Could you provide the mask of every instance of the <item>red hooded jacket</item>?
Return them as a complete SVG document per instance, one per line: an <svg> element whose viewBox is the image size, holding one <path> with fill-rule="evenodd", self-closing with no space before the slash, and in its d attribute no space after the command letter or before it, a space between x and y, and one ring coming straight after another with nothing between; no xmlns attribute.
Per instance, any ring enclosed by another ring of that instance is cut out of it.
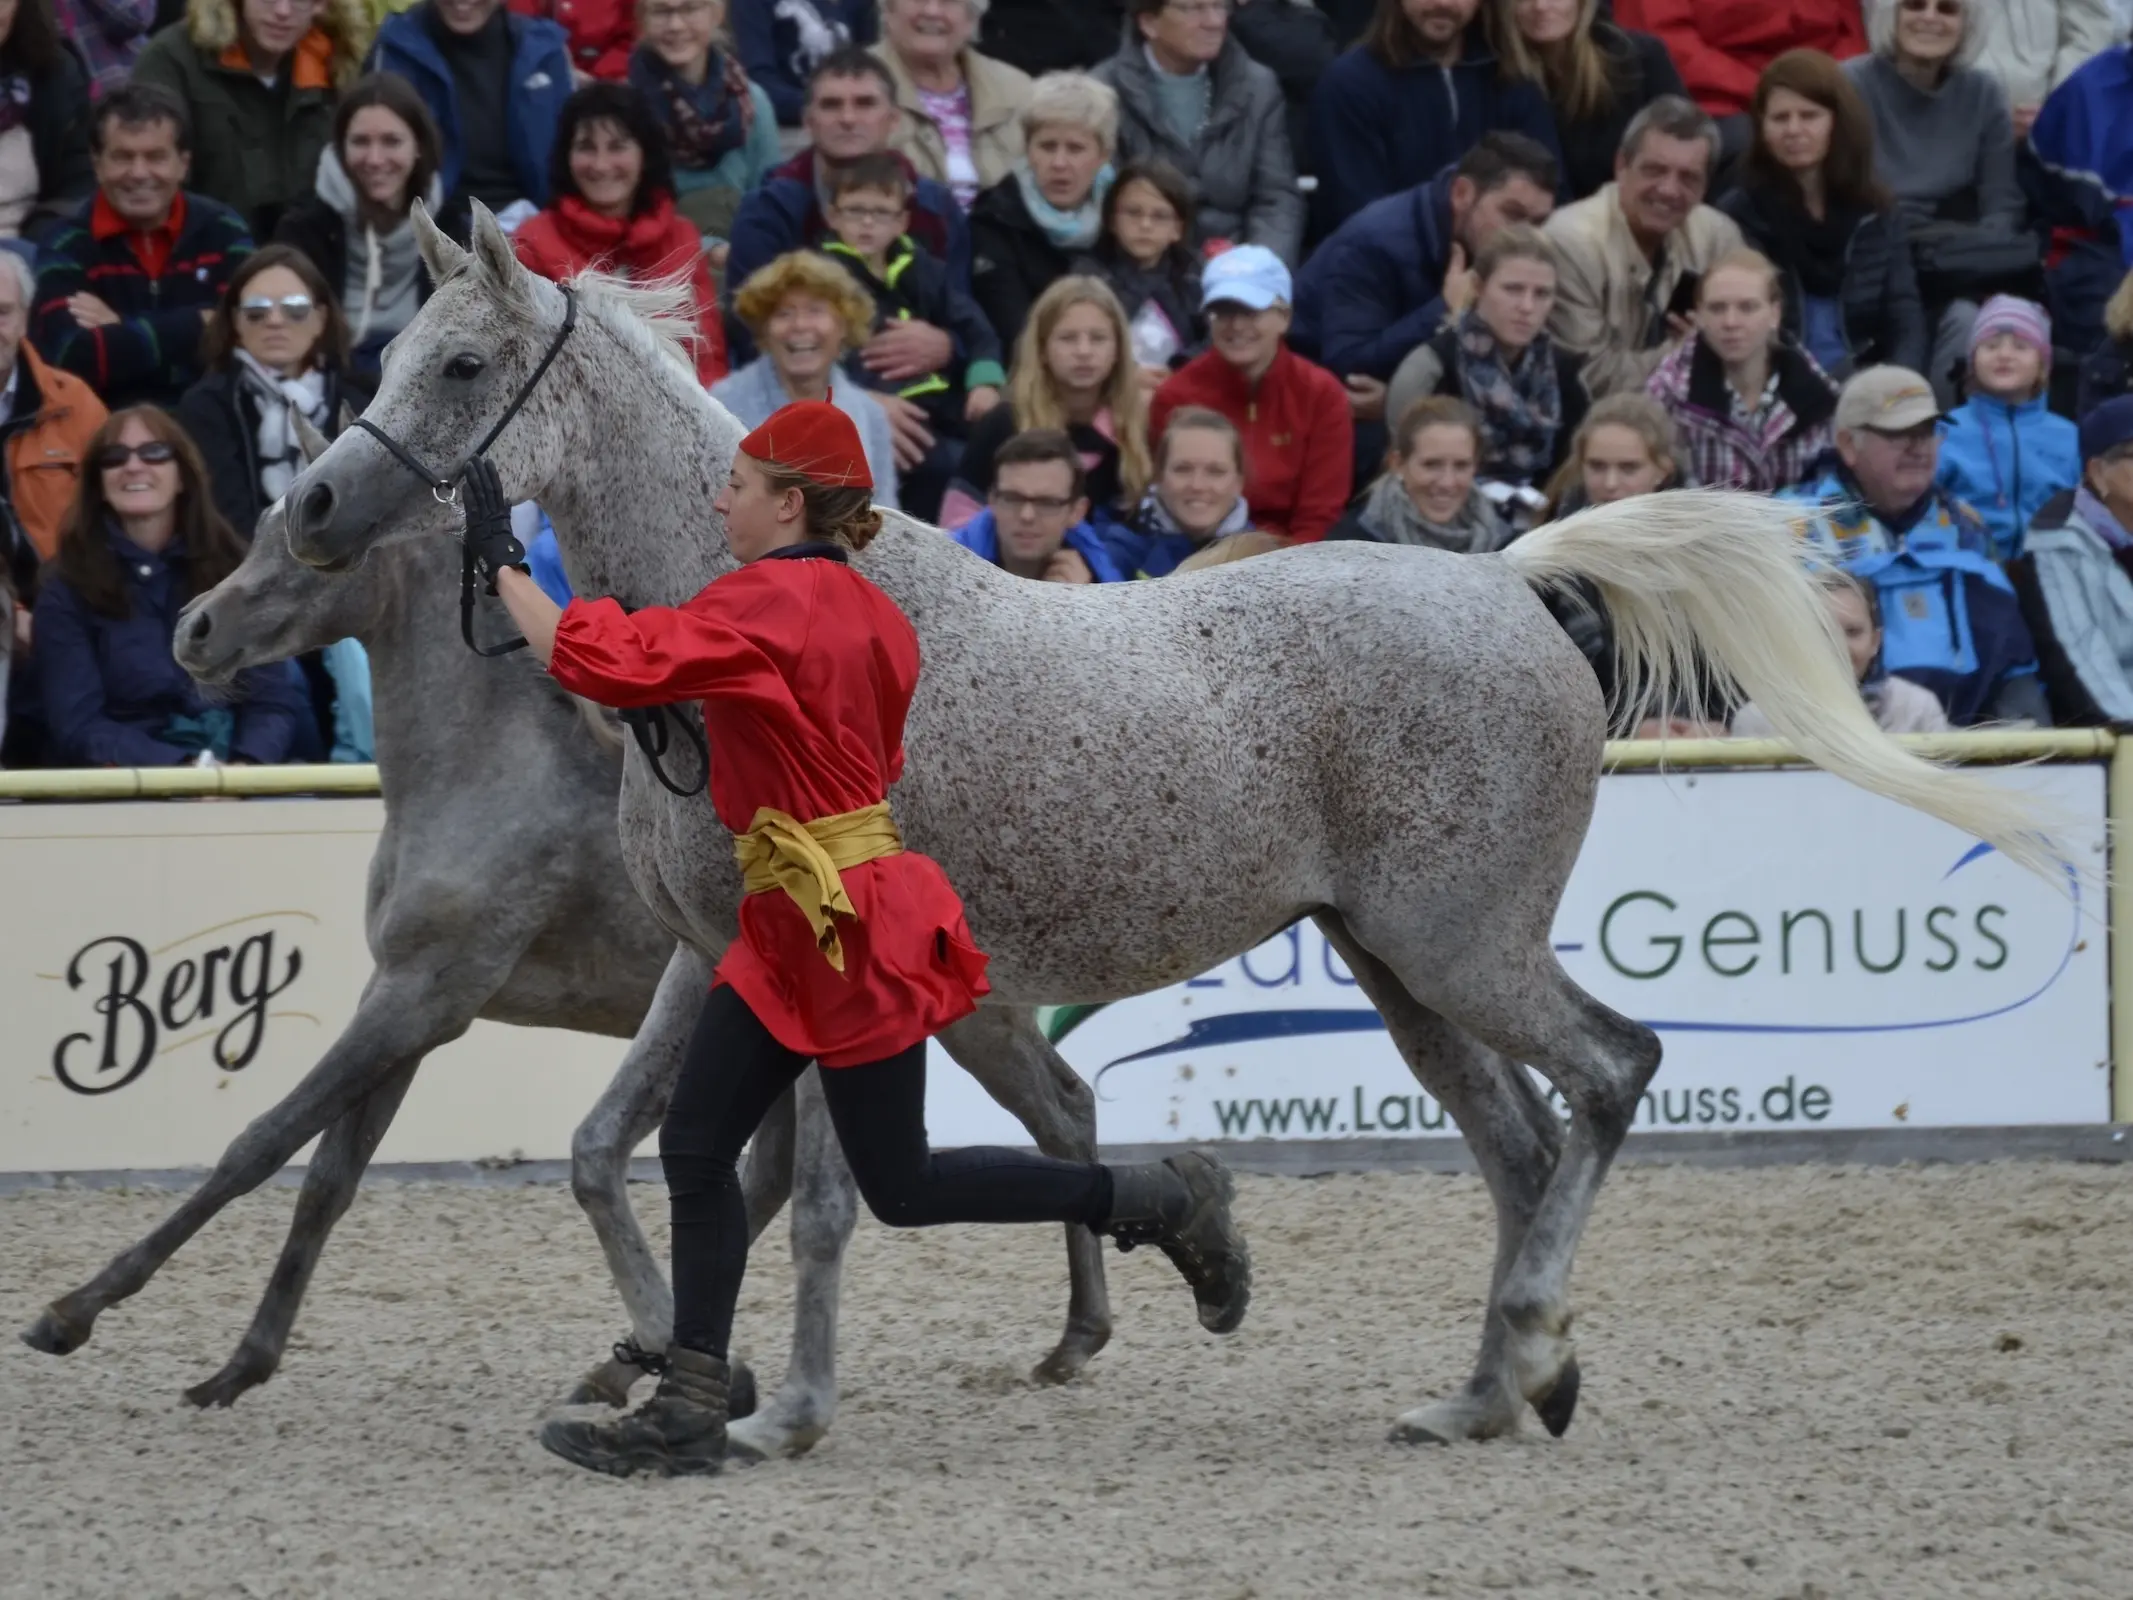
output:
<svg viewBox="0 0 2133 1600"><path fill-rule="evenodd" d="M1711 115L1719 118L1748 110L1762 70L1777 56L1793 48L1815 48L1841 61L1865 53L1867 45L1860 0L1616 0L1614 14L1617 25L1654 34L1664 42L1690 96Z"/></svg>
<svg viewBox="0 0 2133 1600"><path fill-rule="evenodd" d="M1159 441L1172 411L1191 404L1210 408L1227 418L1242 436L1246 467L1245 497L1254 528L1304 542L1319 541L1343 514L1353 480L1353 422L1346 389L1333 375L1283 346L1254 391L1234 366L1212 350L1196 358L1167 378L1151 400L1150 440Z"/></svg>
<svg viewBox="0 0 2133 1600"><path fill-rule="evenodd" d="M508 9L520 15L550 20L561 26L568 35L570 58L574 68L594 78L619 81L626 78L629 58L638 37L633 0L509 0Z"/></svg>
<svg viewBox="0 0 2133 1600"><path fill-rule="evenodd" d="M670 196L660 195L651 207L626 221L605 217L574 196L563 197L522 224L513 237L518 257L528 268L557 283L594 267L641 281L661 278L686 268L690 270L697 327L694 352L699 380L706 387L727 375L729 364L722 319L698 230L677 212Z"/></svg>
<svg viewBox="0 0 2133 1600"><path fill-rule="evenodd" d="M902 732L921 664L915 630L890 598L849 566L811 546L757 561L716 580L686 605L626 612L612 599L572 601L558 625L550 673L565 689L600 703L626 708L700 699L711 753L709 795L720 821L735 835L749 830L759 807L774 807L805 823L880 803L904 770ZM895 1055L969 1014L989 987L955 890L932 859L908 850L845 869L840 876L857 916L836 922L846 961L841 972L825 960L805 915L784 891L753 892L740 903L740 936L720 960L715 979L731 985L779 1043L830 1068L870 1063Z"/></svg>

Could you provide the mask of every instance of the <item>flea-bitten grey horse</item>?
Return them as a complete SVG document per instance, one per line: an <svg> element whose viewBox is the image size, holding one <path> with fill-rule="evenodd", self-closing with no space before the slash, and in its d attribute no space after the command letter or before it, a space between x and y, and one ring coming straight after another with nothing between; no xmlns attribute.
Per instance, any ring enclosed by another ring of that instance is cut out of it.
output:
<svg viewBox="0 0 2133 1600"><path fill-rule="evenodd" d="M23 1337L52 1354L80 1347L100 1311L133 1293L227 1201L257 1186L321 1128L283 1254L249 1330L224 1370L187 1392L194 1404L228 1404L275 1372L315 1263L425 1055L463 1032L476 1017L635 1038L617 1075L573 1140L573 1186L598 1235L640 1345L661 1350L671 1334L671 1297L624 1189L630 1153L659 1123L708 979L707 952L674 944L631 887L617 840L618 737L600 733L527 656L484 660L461 644L451 596L458 553L439 539L388 548L347 576L321 574L292 560L277 505L266 513L239 571L185 610L173 644L181 664L210 683L352 634L368 647L375 687L377 756L387 815L368 882L367 929L376 967L348 1027L301 1085L239 1136L205 1183L164 1223L85 1286L55 1302ZM752 1147L745 1175L752 1231L760 1234L791 1192L798 1283L793 1356L779 1393L733 1431L743 1451L790 1454L817 1440L834 1417L836 1300L841 1257L856 1216L856 1195L811 1073L772 1115ZM1071 1149L1093 1139L1093 1102L1023 1009L969 1019L942 1042L1045 1147ZM1071 1376L1101 1344L1109 1327L1100 1256L1081 1251L1068 1332L1037 1371L1044 1379ZM610 1360L593 1371L568 1398L622 1404L637 1368ZM484 601L479 620L491 638L509 627L500 607Z"/></svg>
<svg viewBox="0 0 2133 1600"><path fill-rule="evenodd" d="M1785 509L1754 497L1703 492L1599 507L1482 558L1359 544L1297 549L1157 583L1075 587L1014 579L920 523L896 515L856 562L916 625L924 666L908 725L909 764L891 799L908 844L938 859L961 894L1002 1004L1108 1001L1187 978L1240 953L1301 916L1315 916L1375 1004L1412 1069L1458 1121L1497 1202L1498 1249L1478 1363L1462 1392L1400 1416L1395 1436L1449 1441L1508 1431L1531 1403L1552 1432L1568 1426L1577 1391L1567 1278L1592 1202L1661 1055L1657 1036L1579 990L1553 955L1550 924L1594 806L1607 718L1597 680L1537 592L1589 585L1610 613L1626 678L1655 698L1714 671L1822 766L1944 818L2043 868L2057 857L2023 798L1916 760L1880 734L1865 710ZM635 606L682 603L736 563L711 506L740 430L614 286L581 279L575 297L523 270L495 220L478 210L471 252L417 221L436 292L403 335L366 420L448 477L517 398L525 403L489 453L508 494L549 510L575 588ZM621 788L623 851L646 902L683 940L709 948L734 921L730 839L707 804L670 795L633 752ZM426 524L403 513L433 491L377 438L351 430L300 475L287 496L290 545L298 559L334 569ZM1516 1062L1531 1063L1560 1091L1570 1114L1563 1128Z"/></svg>

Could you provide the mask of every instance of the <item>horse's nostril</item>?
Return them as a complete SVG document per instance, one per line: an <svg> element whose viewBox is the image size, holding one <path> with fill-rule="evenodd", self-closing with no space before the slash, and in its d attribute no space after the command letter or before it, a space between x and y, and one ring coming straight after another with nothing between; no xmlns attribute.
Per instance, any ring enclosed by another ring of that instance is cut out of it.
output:
<svg viewBox="0 0 2133 1600"><path fill-rule="evenodd" d="M308 486L298 500L292 520L297 527L308 532L316 532L324 528L330 520L335 506L334 492L330 484L320 481Z"/></svg>
<svg viewBox="0 0 2133 1600"><path fill-rule="evenodd" d="M188 631L189 640L196 644L206 640L211 631L211 616L203 609L194 615Z"/></svg>

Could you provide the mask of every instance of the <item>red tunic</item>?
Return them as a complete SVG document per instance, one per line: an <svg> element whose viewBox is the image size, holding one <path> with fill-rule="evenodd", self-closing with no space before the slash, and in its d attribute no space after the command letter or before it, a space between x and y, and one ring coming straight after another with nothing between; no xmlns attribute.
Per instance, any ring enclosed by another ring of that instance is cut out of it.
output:
<svg viewBox="0 0 2133 1600"><path fill-rule="evenodd" d="M735 835L747 831L759 806L776 807L805 823L878 803L903 771L902 731L921 665L915 632L894 602L858 573L832 558L764 559L719 578L684 606L625 613L613 599L573 601L560 620L550 672L565 689L623 709L700 698L712 755L708 793L720 819ZM956 893L935 861L909 850L842 871L857 920L837 918L846 964L840 973L823 957L801 908L784 892L751 893L740 905L740 935L719 964L714 979L732 986L780 1043L829 1067L855 1066L897 1054L970 1013L989 986Z"/></svg>

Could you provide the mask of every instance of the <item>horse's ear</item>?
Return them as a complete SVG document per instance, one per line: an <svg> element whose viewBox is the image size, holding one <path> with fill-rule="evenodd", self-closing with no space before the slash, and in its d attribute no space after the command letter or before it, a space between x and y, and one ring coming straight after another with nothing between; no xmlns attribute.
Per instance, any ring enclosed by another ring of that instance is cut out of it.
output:
<svg viewBox="0 0 2133 1600"><path fill-rule="evenodd" d="M468 254L437 226L423 201L418 198L412 205L410 214L420 255L433 284L440 284L468 260Z"/></svg>
<svg viewBox="0 0 2133 1600"><path fill-rule="evenodd" d="M301 410L292 404L288 408L289 416L294 432L307 463L314 462L328 449L329 441L309 420Z"/></svg>
<svg viewBox="0 0 2133 1600"><path fill-rule="evenodd" d="M520 264L509 236L487 207L477 200L473 205L473 252L477 267L499 298L520 303L531 302L525 283L525 268Z"/></svg>
<svg viewBox="0 0 2133 1600"><path fill-rule="evenodd" d="M356 426L357 413L349 401L343 399L340 406L336 427L337 432L347 432Z"/></svg>

